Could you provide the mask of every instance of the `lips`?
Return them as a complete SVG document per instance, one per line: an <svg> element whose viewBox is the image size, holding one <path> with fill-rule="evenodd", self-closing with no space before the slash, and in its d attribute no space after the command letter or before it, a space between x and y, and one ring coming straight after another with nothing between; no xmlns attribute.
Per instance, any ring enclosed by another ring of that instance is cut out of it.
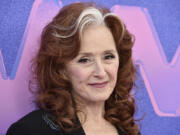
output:
<svg viewBox="0 0 180 135"><path fill-rule="evenodd" d="M104 82L100 83L96 83L88 84L91 86L97 88L102 88L106 86L108 82Z"/></svg>

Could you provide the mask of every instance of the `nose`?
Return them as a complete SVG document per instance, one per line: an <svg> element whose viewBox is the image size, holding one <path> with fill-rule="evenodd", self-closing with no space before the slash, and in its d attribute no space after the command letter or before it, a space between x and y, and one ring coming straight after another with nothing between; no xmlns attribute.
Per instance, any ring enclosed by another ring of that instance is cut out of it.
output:
<svg viewBox="0 0 180 135"><path fill-rule="evenodd" d="M101 79L103 79L106 75L104 64L101 62L101 60L97 61L96 61L94 65L94 77Z"/></svg>

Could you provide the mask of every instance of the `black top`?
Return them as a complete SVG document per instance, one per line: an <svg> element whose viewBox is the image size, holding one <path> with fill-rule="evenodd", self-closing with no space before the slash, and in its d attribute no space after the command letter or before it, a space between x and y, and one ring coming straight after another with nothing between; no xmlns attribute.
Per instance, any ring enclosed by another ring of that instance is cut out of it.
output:
<svg viewBox="0 0 180 135"><path fill-rule="evenodd" d="M28 114L21 119L15 123L11 125L6 134L7 135L85 135L85 133L82 127L81 127L76 130L74 130L70 132L65 132L59 128L59 126L54 123L53 122L49 116L48 114L41 110L37 110ZM119 135L126 135L118 128L117 128Z"/></svg>

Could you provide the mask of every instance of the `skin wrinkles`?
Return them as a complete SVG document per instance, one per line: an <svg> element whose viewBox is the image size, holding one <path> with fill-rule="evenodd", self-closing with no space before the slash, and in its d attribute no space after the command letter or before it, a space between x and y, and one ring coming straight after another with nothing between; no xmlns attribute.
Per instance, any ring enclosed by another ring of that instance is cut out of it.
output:
<svg viewBox="0 0 180 135"><path fill-rule="evenodd" d="M82 40L81 45L81 49L78 56L68 63L67 64L67 70L68 76L69 76L73 86L73 92L72 92L75 97L76 98L80 98L80 100L83 100L83 103L91 103L103 102L108 99L114 88L116 83L117 78L117 74L119 63L119 59L118 55L112 35L108 28L102 25L103 26L92 26L84 31ZM104 83L107 82L106 86L102 88L97 88L92 86L91 84L97 84Z"/></svg>

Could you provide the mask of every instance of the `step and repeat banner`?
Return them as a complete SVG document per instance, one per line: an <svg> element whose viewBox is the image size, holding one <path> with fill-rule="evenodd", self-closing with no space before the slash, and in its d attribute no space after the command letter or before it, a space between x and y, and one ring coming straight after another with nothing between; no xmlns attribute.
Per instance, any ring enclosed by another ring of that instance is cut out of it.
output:
<svg viewBox="0 0 180 135"><path fill-rule="evenodd" d="M138 71L138 77L136 81L137 87L136 95L137 109L136 118L143 118L140 122L140 127L142 135L180 135L180 46L180 0L174 0L113 0L109 1L105 0L92 0L92 1L109 8L123 20L126 25L128 30L135 36L135 45L133 49L133 58ZM0 135L5 135L8 127L14 122L36 108L33 103L33 97L29 90L28 82L31 77L31 59L36 53L38 48L41 30L56 14L60 9L62 7L73 2L80 2L84 0L77 1L73 0L1 0L0 3Z"/></svg>

